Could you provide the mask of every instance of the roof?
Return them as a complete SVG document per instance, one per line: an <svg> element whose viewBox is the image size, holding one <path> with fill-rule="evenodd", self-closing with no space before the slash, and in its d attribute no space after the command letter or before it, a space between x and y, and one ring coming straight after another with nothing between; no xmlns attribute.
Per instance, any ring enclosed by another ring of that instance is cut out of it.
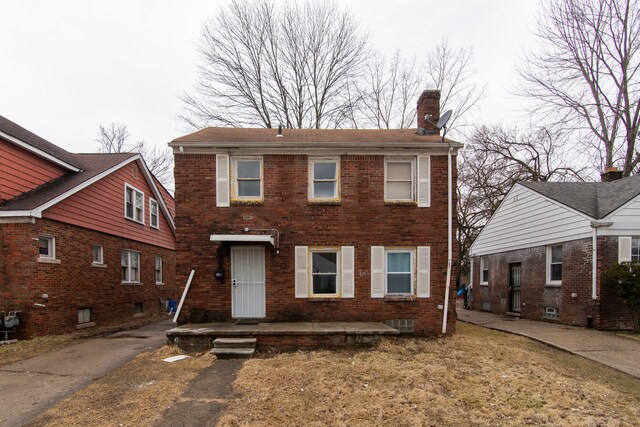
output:
<svg viewBox="0 0 640 427"><path fill-rule="evenodd" d="M261 142L274 143L313 143L366 142L403 143L415 142L430 143L442 143L442 138L439 134L425 135L418 134L415 129L393 129L389 130L371 129L283 129L282 137L277 137L278 129L266 128L235 128L210 127L172 140L173 145L179 145L176 143L214 143L218 142L235 143ZM446 139L445 142L455 142Z"/></svg>
<svg viewBox="0 0 640 427"><path fill-rule="evenodd" d="M82 172L74 173L70 173L50 182L44 184L30 191L24 193L19 196L9 200L0 206L0 211L16 211L33 210L54 199L72 189L79 186L106 171L131 158L138 157L138 153L117 153L73 154L69 153Z"/></svg>
<svg viewBox="0 0 640 427"><path fill-rule="evenodd" d="M632 199L640 194L640 174L610 182L580 182L576 183L568 182L518 182L523 186L585 214L595 219L602 219Z"/></svg>
<svg viewBox="0 0 640 427"><path fill-rule="evenodd" d="M78 169L82 169L80 165L77 162L75 155L61 148L22 127L2 116L0 116L0 131L28 145L33 149L42 152Z"/></svg>

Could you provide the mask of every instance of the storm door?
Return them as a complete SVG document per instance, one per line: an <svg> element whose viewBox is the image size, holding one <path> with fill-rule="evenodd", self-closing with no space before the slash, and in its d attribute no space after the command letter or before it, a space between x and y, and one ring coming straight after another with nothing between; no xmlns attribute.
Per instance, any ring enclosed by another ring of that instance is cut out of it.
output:
<svg viewBox="0 0 640 427"><path fill-rule="evenodd" d="M260 318L265 317L265 251L263 246L235 246L231 248L232 280L232 317L237 318Z"/></svg>
<svg viewBox="0 0 640 427"><path fill-rule="evenodd" d="M509 267L510 274L509 287L509 311L514 312L521 312L521 264L510 264Z"/></svg>

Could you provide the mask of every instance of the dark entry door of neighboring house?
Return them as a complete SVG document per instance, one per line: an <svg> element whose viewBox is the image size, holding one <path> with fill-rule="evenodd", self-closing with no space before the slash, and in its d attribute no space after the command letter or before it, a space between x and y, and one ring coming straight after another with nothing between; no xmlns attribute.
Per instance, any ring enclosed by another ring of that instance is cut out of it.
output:
<svg viewBox="0 0 640 427"><path fill-rule="evenodd" d="M509 270L510 274L509 285L510 292L509 293L509 311L514 312L521 312L521 264L509 264Z"/></svg>

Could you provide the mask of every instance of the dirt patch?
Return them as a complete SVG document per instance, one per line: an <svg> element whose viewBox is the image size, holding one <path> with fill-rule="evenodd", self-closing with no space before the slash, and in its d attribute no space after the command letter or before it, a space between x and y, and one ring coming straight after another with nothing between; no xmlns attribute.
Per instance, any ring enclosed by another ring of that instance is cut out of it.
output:
<svg viewBox="0 0 640 427"><path fill-rule="evenodd" d="M472 325L458 324L456 336L444 339L416 339L386 340L372 351L300 352L253 359L246 362L235 382L236 398L231 401L219 424L228 426L315 425L508 425L634 425L640 417L640 382L636 379L577 356L561 352L525 338L488 330Z"/></svg>
<svg viewBox="0 0 640 427"><path fill-rule="evenodd" d="M207 354L192 357L188 359L172 363L164 362L164 358L181 353L175 346L165 346L157 350L140 355L125 365L47 411L30 424L30 426L52 426L56 425L75 426L150 426L157 422L164 411L176 402L191 381L195 378L199 371L211 365L215 360L214 356Z"/></svg>
<svg viewBox="0 0 640 427"><path fill-rule="evenodd" d="M75 341L88 338L107 336L116 332L133 329L149 324L158 322L168 318L168 316L163 315L161 316L151 316L137 319L128 323L118 325L87 329L77 332L69 334L47 336L39 337L29 340L21 340L12 344L0 345L0 366L2 366L33 357L43 353L54 351L74 343Z"/></svg>

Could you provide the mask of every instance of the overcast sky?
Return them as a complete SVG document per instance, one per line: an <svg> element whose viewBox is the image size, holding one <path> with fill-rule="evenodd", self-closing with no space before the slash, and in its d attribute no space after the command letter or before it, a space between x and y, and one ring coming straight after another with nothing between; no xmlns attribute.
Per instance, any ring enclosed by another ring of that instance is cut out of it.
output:
<svg viewBox="0 0 640 427"><path fill-rule="evenodd" d="M181 1L159 0L64 0L48 1L22 0L18 1L0 0L0 14L3 18L0 28L0 114L71 152L91 152L97 149L96 138L98 125L119 122L127 125L134 141L143 140L155 144L165 144L188 131L175 116L183 110L177 95L194 87L196 57L194 44L198 40L203 21L217 10L222 1L187 0ZM350 7L363 29L370 33L372 45L390 56L399 48L406 56L416 55L420 61L444 36L452 47L473 48L478 83L487 85L487 94L474 118L479 123L515 123L523 103L509 93L517 82L513 67L523 51L535 42L531 34L540 0L476 0L437 1L341 0Z"/></svg>

